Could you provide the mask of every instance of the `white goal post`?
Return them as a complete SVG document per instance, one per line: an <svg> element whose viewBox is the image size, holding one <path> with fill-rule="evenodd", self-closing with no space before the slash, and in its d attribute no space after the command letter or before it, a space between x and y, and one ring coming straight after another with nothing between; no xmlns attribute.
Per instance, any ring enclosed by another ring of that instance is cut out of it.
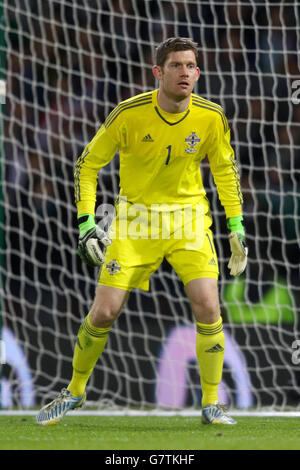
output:
<svg viewBox="0 0 300 470"><path fill-rule="evenodd" d="M0 71L6 82L6 100L0 111L4 129L1 159L0 243L2 351L6 352L1 367L1 403L3 408L29 408L42 405L68 384L71 376L73 347L78 329L91 304L96 284L97 272L83 264L77 254L78 235L73 183L74 163L107 115L118 102L156 86L152 73L153 54L158 42L173 36L190 37L199 44L201 76L194 92L223 106L231 129L232 141L240 168L249 255L249 263L245 274L236 280L230 278L227 268L229 251L226 222L207 163L203 163L201 172L213 210L214 230L220 263L220 290L226 340L225 366L220 392L222 399L235 409L300 410L300 343L299 322L300 292L299 257L300 223L300 71L299 63L300 6L298 1L220 0L10 0L5 3L1 27L5 37L0 54L5 52L6 62ZM88 384L88 399L99 409L198 409L201 402L201 391L194 347L195 329L191 312L181 282L165 261L151 279L150 292L134 291L112 331L105 350ZM118 156L99 175L98 204L113 202L118 193Z"/></svg>

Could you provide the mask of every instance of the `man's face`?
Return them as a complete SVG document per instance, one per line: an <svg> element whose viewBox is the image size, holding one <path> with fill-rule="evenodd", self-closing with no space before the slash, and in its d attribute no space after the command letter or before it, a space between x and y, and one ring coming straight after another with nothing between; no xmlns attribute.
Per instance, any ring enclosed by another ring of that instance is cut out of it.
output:
<svg viewBox="0 0 300 470"><path fill-rule="evenodd" d="M199 68L197 66L195 55L192 50L171 52L168 56L163 66L154 66L153 69L154 76L160 81L160 87L167 96L178 101L179 101L189 96L193 90L195 84L199 78L200 72Z"/></svg>

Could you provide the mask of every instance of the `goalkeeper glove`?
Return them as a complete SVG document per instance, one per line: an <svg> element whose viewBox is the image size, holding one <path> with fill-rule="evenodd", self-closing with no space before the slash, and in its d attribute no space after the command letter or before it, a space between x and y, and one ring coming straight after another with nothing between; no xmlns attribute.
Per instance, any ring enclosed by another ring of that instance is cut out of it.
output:
<svg viewBox="0 0 300 470"><path fill-rule="evenodd" d="M80 234L79 233L78 253L83 262L91 266L100 266L104 263L105 259L105 253L106 247L112 243L106 232L101 229L95 222L95 217L91 214L85 214L78 217L78 223Z"/></svg>
<svg viewBox="0 0 300 470"><path fill-rule="evenodd" d="M245 242L245 232L244 227L242 222L244 217L238 215L237 217L228 218L227 225L230 231L229 238L231 253L231 257L229 262L228 267L232 276L238 276L246 269L247 261L248 249Z"/></svg>

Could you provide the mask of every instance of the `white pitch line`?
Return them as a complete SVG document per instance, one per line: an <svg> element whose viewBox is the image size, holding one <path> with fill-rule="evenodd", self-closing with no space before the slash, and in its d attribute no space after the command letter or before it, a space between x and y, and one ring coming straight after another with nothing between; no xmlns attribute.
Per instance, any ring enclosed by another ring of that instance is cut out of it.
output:
<svg viewBox="0 0 300 470"><path fill-rule="evenodd" d="M150 411L128 410L92 410L72 411L71 409L69 416L117 416L132 416L141 417L145 416L170 417L182 416L183 417L197 417L201 416L201 411L193 410L171 411L162 411L158 410ZM229 410L230 415L238 417L286 417L284 418L293 417L300 417L300 411L250 411L234 410ZM0 416L34 416L37 414L38 410L0 410Z"/></svg>

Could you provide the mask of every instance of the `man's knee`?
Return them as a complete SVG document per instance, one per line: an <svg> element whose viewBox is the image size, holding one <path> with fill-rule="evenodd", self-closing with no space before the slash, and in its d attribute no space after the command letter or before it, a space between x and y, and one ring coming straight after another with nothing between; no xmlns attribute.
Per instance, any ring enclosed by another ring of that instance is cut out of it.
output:
<svg viewBox="0 0 300 470"><path fill-rule="evenodd" d="M217 321L219 317L220 313L220 309L218 299L213 297L204 295L200 298L195 300L192 304L192 307L196 320L197 321L205 323L213 323Z"/></svg>
<svg viewBox="0 0 300 470"><path fill-rule="evenodd" d="M217 321L220 315L220 310L219 297L217 285L216 281L208 279L198 279L200 280L191 281L186 287L186 289L190 302L196 321L206 323L213 323Z"/></svg>
<svg viewBox="0 0 300 470"><path fill-rule="evenodd" d="M115 309L108 305L106 306L95 304L94 303L89 313L90 321L93 326L101 328L107 328L113 324L116 319L118 315L118 313Z"/></svg>
<svg viewBox="0 0 300 470"><path fill-rule="evenodd" d="M110 327L115 321L121 312L122 308L128 297L129 293L112 288L107 288L104 286L99 286L96 291L96 295L91 309L89 314L91 323L93 326L101 328L101 327L106 328Z"/></svg>

